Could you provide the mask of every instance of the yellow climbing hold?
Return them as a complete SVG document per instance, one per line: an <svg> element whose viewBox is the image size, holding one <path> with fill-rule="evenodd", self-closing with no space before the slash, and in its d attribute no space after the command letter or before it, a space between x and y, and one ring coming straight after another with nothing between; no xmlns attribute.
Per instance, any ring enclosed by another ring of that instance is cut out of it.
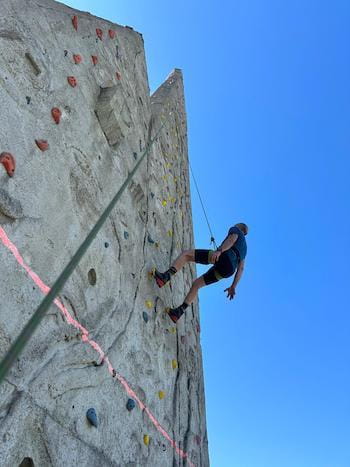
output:
<svg viewBox="0 0 350 467"><path fill-rule="evenodd" d="M162 204L164 207L167 206L167 202L168 201L164 200L163 199Z"/></svg>
<svg viewBox="0 0 350 467"><path fill-rule="evenodd" d="M145 434L143 438L144 443L147 447L149 445L150 439L149 435L147 435Z"/></svg>
<svg viewBox="0 0 350 467"><path fill-rule="evenodd" d="M173 359L172 362L172 367L173 369L177 369L178 367L178 363L176 359Z"/></svg>
<svg viewBox="0 0 350 467"><path fill-rule="evenodd" d="M158 393L159 399L163 399L165 396L165 392L160 390Z"/></svg>
<svg viewBox="0 0 350 467"><path fill-rule="evenodd" d="M149 280L153 280L154 275L156 267L155 269L155 267L153 268L149 271L148 272L148 278Z"/></svg>
<svg viewBox="0 0 350 467"><path fill-rule="evenodd" d="M176 334L177 330L176 327L170 327L169 330L170 333L175 334Z"/></svg>
<svg viewBox="0 0 350 467"><path fill-rule="evenodd" d="M145 302L146 306L148 309L152 309L153 307L153 302L149 300L146 300Z"/></svg>
<svg viewBox="0 0 350 467"><path fill-rule="evenodd" d="M171 197L170 200L171 203L173 203L177 200L176 199L175 197Z"/></svg>
<svg viewBox="0 0 350 467"><path fill-rule="evenodd" d="M173 231L170 229L171 230L168 230L167 234L170 238L171 237L173 236Z"/></svg>

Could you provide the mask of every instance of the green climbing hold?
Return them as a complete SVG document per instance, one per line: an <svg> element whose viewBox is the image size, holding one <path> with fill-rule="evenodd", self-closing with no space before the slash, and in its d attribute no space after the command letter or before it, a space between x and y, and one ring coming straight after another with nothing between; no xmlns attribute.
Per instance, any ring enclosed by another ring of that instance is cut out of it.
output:
<svg viewBox="0 0 350 467"><path fill-rule="evenodd" d="M143 318L146 323L149 321L149 317L147 313L148 312L143 312Z"/></svg>
<svg viewBox="0 0 350 467"><path fill-rule="evenodd" d="M89 408L86 414L86 416L91 425L95 426L97 429L98 425L98 421L96 412L94 408Z"/></svg>
<svg viewBox="0 0 350 467"><path fill-rule="evenodd" d="M130 411L134 409L136 405L135 401L132 399L128 399L126 406L127 410Z"/></svg>

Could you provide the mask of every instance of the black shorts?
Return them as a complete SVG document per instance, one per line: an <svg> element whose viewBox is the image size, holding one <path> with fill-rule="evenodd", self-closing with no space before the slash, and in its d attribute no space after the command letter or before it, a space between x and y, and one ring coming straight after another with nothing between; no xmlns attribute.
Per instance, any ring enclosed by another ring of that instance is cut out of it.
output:
<svg viewBox="0 0 350 467"><path fill-rule="evenodd" d="M206 285L214 283L220 280L220 279L229 277L234 274L235 268L232 263L226 251L220 255L219 259L203 276ZM210 255L215 251L211 250L197 249L195 251L195 262L201 264L210 264Z"/></svg>

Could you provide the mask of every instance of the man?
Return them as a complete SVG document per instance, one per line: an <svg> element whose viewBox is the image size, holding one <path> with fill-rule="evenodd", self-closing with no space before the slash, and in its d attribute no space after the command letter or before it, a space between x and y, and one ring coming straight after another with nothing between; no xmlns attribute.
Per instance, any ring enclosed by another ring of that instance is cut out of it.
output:
<svg viewBox="0 0 350 467"><path fill-rule="evenodd" d="M205 285L209 285L218 281L223 278L231 277L236 272L232 285L223 291L227 292L227 297L231 300L235 294L235 289L243 273L244 266L247 250L247 246L245 238L248 232L248 226L243 223L239 223L229 229L228 234L222 244L216 251L210 250L200 250L200 249L184 251L167 271L163 273L155 270L154 276L158 286L163 287L171 278L178 271L188 262L194 262L202 264L212 264L214 265L203 275L196 279L193 283L191 288L182 305L176 308L171 309L167 312L175 324L183 314L188 306L192 303L196 296L199 289Z"/></svg>

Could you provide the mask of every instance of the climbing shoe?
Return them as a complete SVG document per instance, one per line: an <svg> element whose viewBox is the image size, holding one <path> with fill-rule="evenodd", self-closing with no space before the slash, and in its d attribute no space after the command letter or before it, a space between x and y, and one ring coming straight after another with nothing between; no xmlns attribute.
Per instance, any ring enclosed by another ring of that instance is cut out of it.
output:
<svg viewBox="0 0 350 467"><path fill-rule="evenodd" d="M178 307L173 309L168 309L167 312L171 320L175 323L177 323L178 319L184 314L184 310L182 305Z"/></svg>
<svg viewBox="0 0 350 467"><path fill-rule="evenodd" d="M157 284L159 288L163 287L170 279L170 273L168 272L162 273L156 270L154 272L154 276Z"/></svg>

